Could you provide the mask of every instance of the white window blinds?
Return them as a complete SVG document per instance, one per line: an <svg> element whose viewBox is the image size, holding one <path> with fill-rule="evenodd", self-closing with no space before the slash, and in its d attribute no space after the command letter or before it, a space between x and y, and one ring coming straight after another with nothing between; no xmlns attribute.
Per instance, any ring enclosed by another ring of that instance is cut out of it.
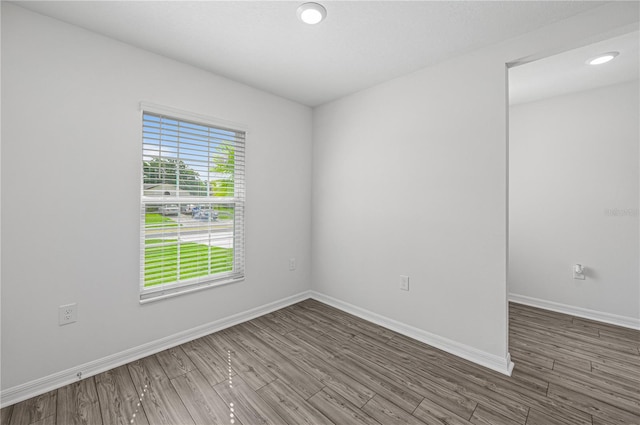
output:
<svg viewBox="0 0 640 425"><path fill-rule="evenodd" d="M244 278L245 132L223 126L216 126L202 120L191 120L157 112L143 106L142 159L141 232L141 300L148 299L235 281Z"/></svg>

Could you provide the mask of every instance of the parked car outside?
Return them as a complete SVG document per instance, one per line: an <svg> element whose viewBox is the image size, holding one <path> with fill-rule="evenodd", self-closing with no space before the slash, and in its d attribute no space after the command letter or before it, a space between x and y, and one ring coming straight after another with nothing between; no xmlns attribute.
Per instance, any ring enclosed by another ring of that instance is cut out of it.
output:
<svg viewBox="0 0 640 425"><path fill-rule="evenodd" d="M192 211L195 206L194 204L181 204L181 208L180 206L181 213L186 214L192 214Z"/></svg>
<svg viewBox="0 0 640 425"><path fill-rule="evenodd" d="M174 215L178 215L180 211L178 205L174 204L164 204L159 207L158 210L159 213L164 216Z"/></svg>
<svg viewBox="0 0 640 425"><path fill-rule="evenodd" d="M201 206L196 206L192 208L191 213L192 211L192 217L196 219L203 220L208 220L210 219L215 222L218 218L218 212L211 209L211 207L206 205L199 205Z"/></svg>

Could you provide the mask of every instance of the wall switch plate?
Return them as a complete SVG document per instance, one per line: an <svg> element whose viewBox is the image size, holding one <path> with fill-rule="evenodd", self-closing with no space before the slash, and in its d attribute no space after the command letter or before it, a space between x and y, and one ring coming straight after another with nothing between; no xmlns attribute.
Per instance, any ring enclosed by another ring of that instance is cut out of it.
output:
<svg viewBox="0 0 640 425"><path fill-rule="evenodd" d="M404 275L400 275L400 289L402 290L409 291L409 276Z"/></svg>
<svg viewBox="0 0 640 425"><path fill-rule="evenodd" d="M70 304L64 305L59 306L59 324L60 326L75 322L77 321L77 303Z"/></svg>
<svg viewBox="0 0 640 425"><path fill-rule="evenodd" d="M576 279L581 280L585 280L584 268L585 267L580 264L575 264L573 268L573 278Z"/></svg>
<svg viewBox="0 0 640 425"><path fill-rule="evenodd" d="M294 271L296 268L296 259L297 258L293 257L289 259L289 269L290 271Z"/></svg>

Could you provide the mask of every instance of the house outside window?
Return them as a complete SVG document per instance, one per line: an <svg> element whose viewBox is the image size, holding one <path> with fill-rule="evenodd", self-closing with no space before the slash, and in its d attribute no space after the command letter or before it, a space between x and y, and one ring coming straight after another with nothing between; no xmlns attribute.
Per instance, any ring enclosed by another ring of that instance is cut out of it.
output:
<svg viewBox="0 0 640 425"><path fill-rule="evenodd" d="M236 125L205 117L153 105L142 104L142 167L140 261L141 266L140 285L141 301L156 299L181 293L238 281L244 279L245 139L246 131Z"/></svg>

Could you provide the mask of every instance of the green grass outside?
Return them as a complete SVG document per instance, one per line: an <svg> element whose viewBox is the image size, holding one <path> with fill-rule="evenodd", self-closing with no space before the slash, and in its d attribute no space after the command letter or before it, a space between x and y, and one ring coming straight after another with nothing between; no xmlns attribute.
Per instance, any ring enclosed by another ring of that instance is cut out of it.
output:
<svg viewBox="0 0 640 425"><path fill-rule="evenodd" d="M176 227L179 225L175 221L169 218L157 213L145 213L145 226L152 227L156 227L155 225L163 225L158 227Z"/></svg>
<svg viewBox="0 0 640 425"><path fill-rule="evenodd" d="M153 244L166 243L175 242L178 240L176 239L146 239L145 242L145 244Z"/></svg>
<svg viewBox="0 0 640 425"><path fill-rule="evenodd" d="M218 219L223 220L233 219L234 218L234 214L235 212L233 207L227 207L217 206L213 209L219 213Z"/></svg>
<svg viewBox="0 0 640 425"><path fill-rule="evenodd" d="M233 249L216 247L193 243L184 243L180 244L179 262L178 258L178 245L176 240L151 239L146 241L145 254L145 288L164 283L169 283L192 278L225 272L233 270ZM162 243L170 243L175 241L175 244L163 246L147 246ZM180 276L178 276L178 263L180 267Z"/></svg>

